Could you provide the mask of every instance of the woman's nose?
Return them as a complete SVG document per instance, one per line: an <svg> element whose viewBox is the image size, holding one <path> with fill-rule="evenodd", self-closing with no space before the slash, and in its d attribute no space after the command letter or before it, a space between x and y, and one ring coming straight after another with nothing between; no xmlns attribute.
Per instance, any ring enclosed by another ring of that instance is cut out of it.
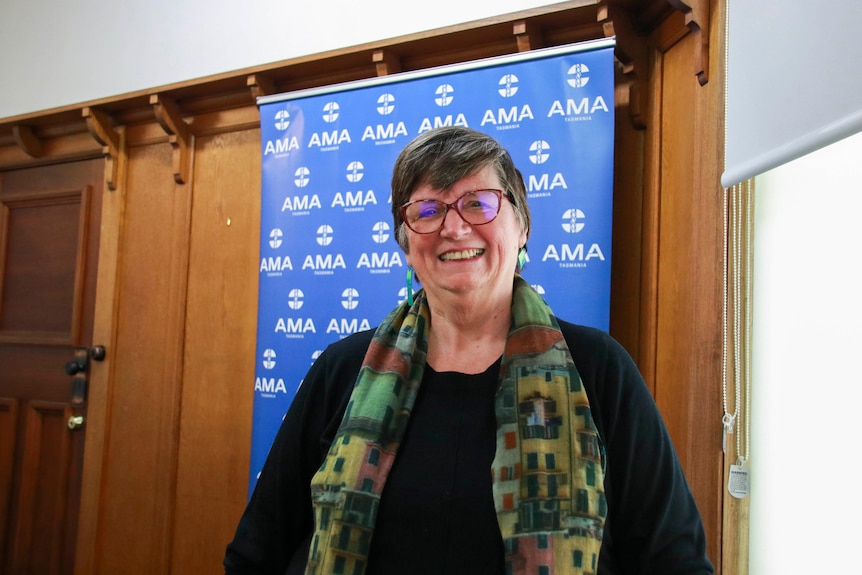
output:
<svg viewBox="0 0 862 575"><path fill-rule="evenodd" d="M454 207L450 207L444 216L443 222L440 231L441 235L445 235L447 237L459 237L464 235L472 229L470 224L465 221Z"/></svg>

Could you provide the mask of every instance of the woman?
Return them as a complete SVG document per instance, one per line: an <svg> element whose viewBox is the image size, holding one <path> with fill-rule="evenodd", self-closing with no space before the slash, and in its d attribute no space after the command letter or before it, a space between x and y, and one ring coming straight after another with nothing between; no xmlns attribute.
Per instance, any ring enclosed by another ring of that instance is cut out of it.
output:
<svg viewBox="0 0 862 575"><path fill-rule="evenodd" d="M492 138L467 128L445 127L421 134L402 151L393 169L392 200L395 230L409 266L408 289L414 272L424 288L394 309L376 330L353 335L330 346L312 366L286 416L225 558L226 573L419 574L711 573L701 519L656 406L629 355L605 333L557 319L539 295L519 276L531 224L524 183L507 152Z"/></svg>

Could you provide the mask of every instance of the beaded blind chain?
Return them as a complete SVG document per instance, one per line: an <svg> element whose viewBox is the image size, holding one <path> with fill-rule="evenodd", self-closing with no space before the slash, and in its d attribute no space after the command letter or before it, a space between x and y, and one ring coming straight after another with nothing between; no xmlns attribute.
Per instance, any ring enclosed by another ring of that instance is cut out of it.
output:
<svg viewBox="0 0 862 575"><path fill-rule="evenodd" d="M728 490L735 497L746 497L749 492L749 471L751 416L750 410L751 384L751 369L753 229L753 186L751 179L724 189L724 242L722 319L723 323L722 377L722 449L727 454L727 440L729 435L736 435L736 462L731 465L728 480ZM724 70L728 69L729 22L729 2L726 2ZM733 411L729 410L728 401L731 360L732 361ZM727 116L727 98L725 97L725 119Z"/></svg>

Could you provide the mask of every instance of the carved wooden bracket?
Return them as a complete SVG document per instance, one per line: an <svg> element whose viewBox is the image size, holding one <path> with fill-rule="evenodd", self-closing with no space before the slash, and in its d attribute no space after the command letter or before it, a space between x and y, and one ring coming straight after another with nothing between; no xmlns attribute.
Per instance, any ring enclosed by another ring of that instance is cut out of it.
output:
<svg viewBox="0 0 862 575"><path fill-rule="evenodd" d="M274 82L268 77L260 74L252 74L247 77L246 82L247 86L250 88L252 97L257 101L257 98L274 94L276 90Z"/></svg>
<svg viewBox="0 0 862 575"><path fill-rule="evenodd" d="M372 61L374 64L376 69L376 73L378 77L390 75L391 74L400 73L402 70L400 59L397 55L390 51L386 50L375 50L372 55Z"/></svg>
<svg viewBox="0 0 862 575"><path fill-rule="evenodd" d="M113 127L110 119L106 113L91 107L84 107L82 111L82 115L86 122L88 130L94 139L102 146L102 150L106 160L106 186L111 191L115 191L117 186L120 146L120 135Z"/></svg>
<svg viewBox="0 0 862 575"><path fill-rule="evenodd" d="M695 63L696 67L695 74L700 85L704 85L708 82L709 54L709 0L667 0L674 9L684 14L686 27L694 34L696 47Z"/></svg>
<svg viewBox="0 0 862 575"><path fill-rule="evenodd" d="M605 37L616 37L616 43L614 52L617 60L620 64L628 92L629 115L633 126L637 129L646 129L645 119L648 95L641 87L647 85L649 72L648 61L647 42L636 30L629 13L605 0L601 0L598 5L597 21L602 25Z"/></svg>
<svg viewBox="0 0 862 575"><path fill-rule="evenodd" d="M13 136L17 145L28 155L33 158L39 158L42 154L42 142L34 133L30 126L22 125L16 125L12 127Z"/></svg>
<svg viewBox="0 0 862 575"><path fill-rule="evenodd" d="M170 143L173 149L173 163L174 179L177 184L187 184L190 170L192 135L188 125L183 119L176 103L170 99L153 93L150 97L150 104L153 105L156 118L163 130L168 134Z"/></svg>
<svg viewBox="0 0 862 575"><path fill-rule="evenodd" d="M537 25L531 21L521 20L513 24L513 33L516 38L518 52L523 52L544 47L542 37L541 31Z"/></svg>

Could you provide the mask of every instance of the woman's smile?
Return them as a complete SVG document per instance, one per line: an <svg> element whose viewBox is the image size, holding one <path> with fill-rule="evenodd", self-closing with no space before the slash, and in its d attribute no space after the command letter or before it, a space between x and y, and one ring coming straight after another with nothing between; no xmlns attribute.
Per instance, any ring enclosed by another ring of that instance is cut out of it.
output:
<svg viewBox="0 0 862 575"><path fill-rule="evenodd" d="M475 258L483 254L485 250L481 249L465 249L467 250L453 251L444 253L439 256L440 261L457 261Z"/></svg>

